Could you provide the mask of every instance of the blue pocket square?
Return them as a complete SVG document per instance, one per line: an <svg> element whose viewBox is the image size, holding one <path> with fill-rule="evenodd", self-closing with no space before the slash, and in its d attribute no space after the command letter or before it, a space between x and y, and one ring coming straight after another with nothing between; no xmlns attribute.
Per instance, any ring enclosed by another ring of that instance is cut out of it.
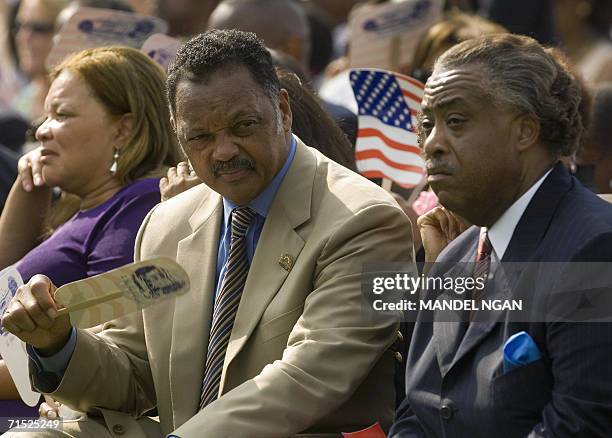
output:
<svg viewBox="0 0 612 438"><path fill-rule="evenodd" d="M503 373L505 374L515 368L529 364L538 360L541 358L541 353L531 336L526 331L521 331L511 336L504 345L503 350Z"/></svg>

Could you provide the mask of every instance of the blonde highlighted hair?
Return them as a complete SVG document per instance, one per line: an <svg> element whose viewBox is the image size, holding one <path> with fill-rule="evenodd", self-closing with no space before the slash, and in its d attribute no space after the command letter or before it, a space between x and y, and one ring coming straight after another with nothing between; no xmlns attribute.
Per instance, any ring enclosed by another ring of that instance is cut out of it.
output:
<svg viewBox="0 0 612 438"><path fill-rule="evenodd" d="M165 91L165 71L143 53L138 50L126 47L115 46L90 49L78 53L68 58L52 69L50 76L52 82L64 69L77 74L85 81L95 97L111 115L119 117L130 112L134 120L132 133L127 143L120 151L116 176L123 185L148 175L164 166L173 166L181 159L176 138L170 124L170 116Z"/></svg>
<svg viewBox="0 0 612 438"><path fill-rule="evenodd" d="M92 93L93 98L97 99L111 116L120 117L125 114L131 114L133 118L133 127L132 132L125 146L119 152L118 164L115 176L124 186L138 179L163 176L167 168L174 165L182 159L177 140L170 123L170 114L167 102L165 81L166 75L163 69L141 51L126 47L114 46L88 49L70 56L52 69L49 80L54 81L63 71L69 71L82 78ZM74 196L64 194L53 210L48 220L47 235L67 220L78 211L78 203Z"/></svg>

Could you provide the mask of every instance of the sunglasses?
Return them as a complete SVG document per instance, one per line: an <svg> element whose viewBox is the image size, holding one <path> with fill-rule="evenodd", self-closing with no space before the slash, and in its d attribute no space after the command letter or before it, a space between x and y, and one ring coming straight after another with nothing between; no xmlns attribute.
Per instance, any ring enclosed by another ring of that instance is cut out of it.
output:
<svg viewBox="0 0 612 438"><path fill-rule="evenodd" d="M47 35L53 33L55 29L53 24L45 22L16 22L13 28L13 32L16 34L21 29L25 30L29 30L32 34Z"/></svg>

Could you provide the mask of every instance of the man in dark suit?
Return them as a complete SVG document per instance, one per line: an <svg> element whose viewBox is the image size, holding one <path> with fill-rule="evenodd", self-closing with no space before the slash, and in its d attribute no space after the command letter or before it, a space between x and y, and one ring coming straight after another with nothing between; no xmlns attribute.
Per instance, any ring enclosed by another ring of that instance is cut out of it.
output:
<svg viewBox="0 0 612 438"><path fill-rule="evenodd" d="M428 261L437 261L429 275L441 276L459 261L475 262L471 272L486 279L485 295L494 297L504 284L521 293L529 304L554 303L546 296L557 286L558 275L541 275L539 280L508 268L506 262L526 262L540 274L553 265L565 281L588 283L589 279L577 278L567 262L612 261L612 207L581 186L557 160L574 152L583 129L578 107L581 97L577 82L557 55L526 36L496 35L467 41L442 54L425 89L421 135L429 175L428 179L443 206L419 220ZM462 313L464 322L452 322L442 311L421 312L418 316L406 361L406 395L389 436L397 438L414 437L612 437L612 324L601 322L568 322L539 314L531 318L517 317L509 310L489 312L478 310ZM456 237L461 229L461 218L475 225ZM520 356L513 350L518 339ZM545 266L540 262L564 262Z"/></svg>

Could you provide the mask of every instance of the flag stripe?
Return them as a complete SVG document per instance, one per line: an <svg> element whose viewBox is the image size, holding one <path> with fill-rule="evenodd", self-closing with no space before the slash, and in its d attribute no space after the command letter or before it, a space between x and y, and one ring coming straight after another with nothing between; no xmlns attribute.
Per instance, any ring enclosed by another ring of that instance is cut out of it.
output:
<svg viewBox="0 0 612 438"><path fill-rule="evenodd" d="M356 159L360 161L375 158L382 160L387 165L396 169L401 170L412 172L421 173L422 171L422 167L408 164L404 164L393 161L387 158L380 150L373 149L361 151L356 153Z"/></svg>
<svg viewBox="0 0 612 438"><path fill-rule="evenodd" d="M407 103L409 107L410 111L412 117L416 117L420 111L420 107L424 92L423 85L419 82L411 78L404 76L396 75L396 79L399 85L403 92L403 94L407 99Z"/></svg>
<svg viewBox="0 0 612 438"><path fill-rule="evenodd" d="M358 116L359 126L355 151L355 157L358 169L364 176L374 178L388 178L405 187L413 187L422 181L425 166L418 143L418 138L415 132L416 118L420 110L420 103L422 99L424 86L412 78L378 69L357 69L351 71L349 76L358 106Z"/></svg>
<svg viewBox="0 0 612 438"><path fill-rule="evenodd" d="M420 111L421 105L420 106L421 99L418 100L418 101L411 98L407 96L404 96L407 105L409 106L410 110L411 117L416 117ZM419 107L419 110L414 109Z"/></svg>
<svg viewBox="0 0 612 438"><path fill-rule="evenodd" d="M422 97L424 93L424 88L422 84L418 83L416 83L416 84L398 77L396 79L401 89L412 92L414 94L420 98L422 98Z"/></svg>
<svg viewBox="0 0 612 438"><path fill-rule="evenodd" d="M377 158L369 158L358 161L358 167L359 171L374 170L381 170L388 174L392 174L398 176L398 181L419 182L425 172L420 170L415 172L411 171L404 171L388 165L383 161Z"/></svg>
<svg viewBox="0 0 612 438"><path fill-rule="evenodd" d="M410 165L424 168L424 162L420 155L409 152L400 151L389 148L381 141L375 138L368 138L370 145L360 145L361 147L356 152L356 160L358 154L372 150L377 150L384 154L388 160L395 163L399 166L404 165Z"/></svg>
<svg viewBox="0 0 612 438"><path fill-rule="evenodd" d="M360 173L367 178L386 178L390 179L399 185L406 188L411 188L419 184L423 177L423 175L412 173L408 173L404 171L400 171L387 167L385 168L383 163L379 162L376 164L367 163L367 168L360 170ZM375 159L370 161L376 161Z"/></svg>
<svg viewBox="0 0 612 438"><path fill-rule="evenodd" d="M414 154L420 155L421 151L420 148L413 146L409 144L397 142L387 137L383 133L376 129L370 128L365 129L359 129L358 134L358 138L357 143L363 145L368 148L370 147L366 141L362 141L362 139L369 138L373 137L378 138L384 142L387 146L393 149ZM361 150L361 147L357 146L356 151Z"/></svg>
<svg viewBox="0 0 612 438"><path fill-rule="evenodd" d="M416 102L419 102L421 99L416 95L409 91L402 89L402 93L404 96L409 98Z"/></svg>
<svg viewBox="0 0 612 438"><path fill-rule="evenodd" d="M359 116L359 130L371 128L383 133L386 137L393 141L401 144L405 144L413 146L418 146L417 136L415 133L399 128L388 125L379 120L374 117L368 116Z"/></svg>
<svg viewBox="0 0 612 438"><path fill-rule="evenodd" d="M424 84L417 80L411 77L399 74L395 74L397 80L399 84L402 88L406 88L412 85L413 86L417 88L415 89L422 90L424 89Z"/></svg>

